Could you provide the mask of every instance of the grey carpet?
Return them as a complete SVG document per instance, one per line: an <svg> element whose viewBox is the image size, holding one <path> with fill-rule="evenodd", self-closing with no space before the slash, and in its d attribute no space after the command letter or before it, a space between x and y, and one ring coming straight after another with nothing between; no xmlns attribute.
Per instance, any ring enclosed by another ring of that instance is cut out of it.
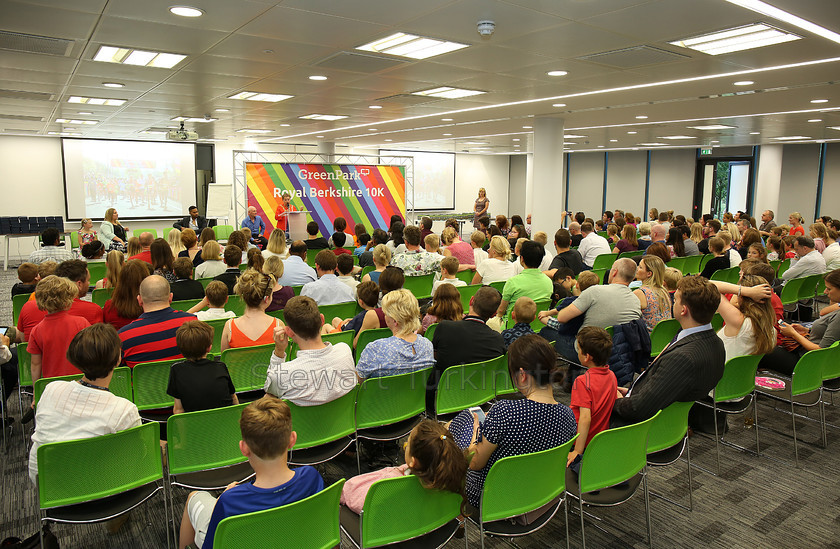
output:
<svg viewBox="0 0 840 549"><path fill-rule="evenodd" d="M791 547L840 547L836 533L840 524L840 496L836 487L840 469L837 457L840 440L838 428L828 427L828 450L814 444L821 439L817 422L798 419L801 469L794 468L792 439L769 429L790 433L790 416L775 410L770 402L762 399L759 412L762 457L758 457L727 447L721 447L722 473L719 478L696 469L693 473L695 511L687 512L653 496L650 501L655 547ZM145 505L135 511L117 534L108 534L104 526L53 525L62 548L166 548L168 520L162 503ZM33 487L28 479L25 446L17 423L3 454L0 539L13 535L24 537L37 531L39 516ZM634 498L619 507L587 509L601 520L586 517L587 546L595 548L646 547L643 498L640 491ZM668 467L650 469L650 489L679 501L687 501L687 480L684 461ZM529 536L512 540L516 547L559 547L565 544L565 527L562 511L541 530ZM714 440L697 435L691 439L692 463L714 470L715 450ZM343 458L319 468L327 483L355 474L355 460ZM730 431L726 439L750 448L754 446L754 431L745 428L743 418L737 416L729 419ZM569 528L572 547L581 547L579 515L570 515ZM13 270L0 274L0 295L7 296L16 276ZM0 298L0 325L11 323L11 300ZM840 426L840 397L836 406L827 406L828 422ZM175 511L179 522L187 491L175 490ZM470 546L477 547L479 530L470 524L467 535ZM16 398L9 398L11 415L20 418ZM508 547L505 540L488 539L487 547ZM452 540L446 547L462 547L463 540ZM558 397L568 404L568 396L558 392ZM344 539L341 547L353 547ZM276 545L266 539L266 548Z"/></svg>

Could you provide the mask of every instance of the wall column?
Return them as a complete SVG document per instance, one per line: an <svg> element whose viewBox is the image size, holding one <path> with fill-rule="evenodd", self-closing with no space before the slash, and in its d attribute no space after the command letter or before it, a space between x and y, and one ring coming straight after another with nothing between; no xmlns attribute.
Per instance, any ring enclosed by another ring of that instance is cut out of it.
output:
<svg viewBox="0 0 840 549"><path fill-rule="evenodd" d="M550 246L555 231L562 225L560 215L565 206L563 202L565 194L564 185L563 148L564 120L556 118L535 118L534 123L534 141L531 184L526 187L526 204L529 208L525 215L532 213L532 233L541 230L548 233Z"/></svg>
<svg viewBox="0 0 840 549"><path fill-rule="evenodd" d="M758 152L757 173L755 188L755 197L754 202L755 206L753 214L759 220L763 210L772 210L776 215L776 224L782 224L787 219L779 216L779 202L781 182L783 151L783 145L779 144L770 145L761 145Z"/></svg>

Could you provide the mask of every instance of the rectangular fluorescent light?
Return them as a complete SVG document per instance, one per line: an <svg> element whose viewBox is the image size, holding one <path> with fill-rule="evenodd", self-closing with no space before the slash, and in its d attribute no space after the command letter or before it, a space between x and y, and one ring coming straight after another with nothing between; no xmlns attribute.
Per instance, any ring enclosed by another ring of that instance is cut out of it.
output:
<svg viewBox="0 0 840 549"><path fill-rule="evenodd" d="M260 92L243 91L227 97L230 99L258 101L273 102L277 102L294 97L293 95L260 93Z"/></svg>
<svg viewBox="0 0 840 549"><path fill-rule="evenodd" d="M836 130L840 131L840 126L829 126L828 129Z"/></svg>
<svg viewBox="0 0 840 549"><path fill-rule="evenodd" d="M411 93L414 95L451 99L455 99L487 93L483 91L463 89L445 86Z"/></svg>
<svg viewBox="0 0 840 549"><path fill-rule="evenodd" d="M120 106L127 102L125 101L127 100L102 98L93 98L78 96L71 96L67 102L72 103L94 105L116 106Z"/></svg>
<svg viewBox="0 0 840 549"><path fill-rule="evenodd" d="M689 126L690 129L705 130L713 131L714 130L732 129L736 127L734 126L718 124L708 124L710 125L693 126Z"/></svg>
<svg viewBox="0 0 840 549"><path fill-rule="evenodd" d="M694 139L696 138L692 136L682 135L675 135L671 136L661 136L657 137L660 139L667 140L684 140L688 139L689 140Z"/></svg>
<svg viewBox="0 0 840 549"><path fill-rule="evenodd" d="M73 132L62 132L50 131L46 133L48 134L47 135L70 136L79 136L83 135L81 133Z"/></svg>
<svg viewBox="0 0 840 549"><path fill-rule="evenodd" d="M263 134L267 134L272 132L274 130L264 129L252 129L244 128L246 129L240 129L235 131L238 133L246 133Z"/></svg>
<svg viewBox="0 0 840 549"><path fill-rule="evenodd" d="M670 44L699 51L711 55L717 55L756 48L801 39L801 37L775 28L765 24L758 23L689 38L672 42Z"/></svg>
<svg viewBox="0 0 840 549"><path fill-rule="evenodd" d="M582 135L564 134L563 136L564 138L573 139L585 138L588 136Z"/></svg>
<svg viewBox="0 0 840 549"><path fill-rule="evenodd" d="M157 52L127 48L108 46L101 46L93 58L94 61L125 64L139 66L147 66L161 68L172 68L188 56L179 54L163 52Z"/></svg>
<svg viewBox="0 0 840 549"><path fill-rule="evenodd" d="M66 119L64 118L58 118L54 121L57 123L69 124L88 125L94 125L98 123L98 121L90 120Z"/></svg>
<svg viewBox="0 0 840 549"><path fill-rule="evenodd" d="M357 47L357 50L366 51L416 59L425 59L453 51L468 47L468 44L464 44L448 41L429 38L399 32L382 39Z"/></svg>
<svg viewBox="0 0 840 549"><path fill-rule="evenodd" d="M637 145L644 146L662 146L666 145L666 143L652 142L648 143L640 143Z"/></svg>
<svg viewBox="0 0 840 549"><path fill-rule="evenodd" d="M298 117L302 119L307 119L327 121L333 121L348 118L348 116L338 115L311 114Z"/></svg>
<svg viewBox="0 0 840 549"><path fill-rule="evenodd" d="M167 132L160 131L144 130L137 133L144 135L158 135L160 136L167 135Z"/></svg>
<svg viewBox="0 0 840 549"><path fill-rule="evenodd" d="M813 139L809 136L782 136L778 137L773 137L770 139L776 140L783 141L804 140Z"/></svg>
<svg viewBox="0 0 840 549"><path fill-rule="evenodd" d="M787 23L828 39L836 43L840 43L840 34L837 33L768 4L760 0L727 0L728 2Z"/></svg>
<svg viewBox="0 0 840 549"><path fill-rule="evenodd" d="M219 120L215 118L191 117L179 116L177 117L173 117L170 121L183 122L207 123Z"/></svg>

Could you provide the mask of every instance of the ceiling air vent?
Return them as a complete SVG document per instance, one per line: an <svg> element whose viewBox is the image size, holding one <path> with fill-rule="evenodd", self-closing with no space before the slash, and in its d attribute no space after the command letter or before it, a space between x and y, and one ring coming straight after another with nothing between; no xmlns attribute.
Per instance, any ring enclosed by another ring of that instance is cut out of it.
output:
<svg viewBox="0 0 840 549"><path fill-rule="evenodd" d="M404 64L405 61L397 59L381 57L371 55L345 52L340 52L314 64L313 66L352 72L365 73L374 73L397 66Z"/></svg>
<svg viewBox="0 0 840 549"><path fill-rule="evenodd" d="M26 100L49 101L53 100L56 97L52 94L43 92L35 92L15 90L0 89L0 98L5 99L21 99Z"/></svg>
<svg viewBox="0 0 840 549"><path fill-rule="evenodd" d="M588 61L624 69L690 59L690 56L674 53L665 50L645 45L635 47L609 51L578 57L577 60Z"/></svg>
<svg viewBox="0 0 840 549"><path fill-rule="evenodd" d="M74 43L72 40L10 32L0 31L0 49L31 53L65 56L69 54Z"/></svg>
<svg viewBox="0 0 840 549"><path fill-rule="evenodd" d="M45 121L43 117L22 115L16 115L4 114L0 113L0 119L9 120L13 120L35 122L41 122Z"/></svg>

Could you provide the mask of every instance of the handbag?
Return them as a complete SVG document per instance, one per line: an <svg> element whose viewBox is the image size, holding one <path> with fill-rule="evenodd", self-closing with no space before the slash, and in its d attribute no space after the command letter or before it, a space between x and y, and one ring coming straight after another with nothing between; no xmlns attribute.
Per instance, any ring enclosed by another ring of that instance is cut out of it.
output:
<svg viewBox="0 0 840 549"><path fill-rule="evenodd" d="M0 548L11 549L59 549L59 544L56 537L49 528L48 525L43 525L43 546L41 543L41 533L37 532L24 540L14 537L7 538L0 542Z"/></svg>

